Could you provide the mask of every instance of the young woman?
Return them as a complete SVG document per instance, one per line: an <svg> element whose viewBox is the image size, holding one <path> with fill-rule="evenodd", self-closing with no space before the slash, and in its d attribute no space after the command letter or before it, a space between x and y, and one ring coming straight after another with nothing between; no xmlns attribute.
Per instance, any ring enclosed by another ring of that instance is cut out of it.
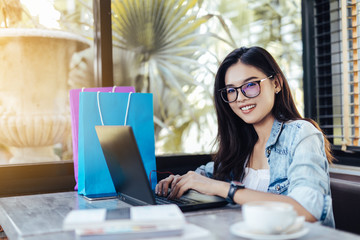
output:
<svg viewBox="0 0 360 240"><path fill-rule="evenodd" d="M262 200L286 202L292 204L299 215L305 216L306 220L312 222L319 221L325 225L334 227L334 222L330 189L329 165L332 161L329 142L314 121L302 118L296 108L286 79L278 65L271 55L261 47L241 48L232 51L224 60L218 70L215 80L214 91L215 105L218 122L218 131L217 140L219 148L214 157L214 161L198 168L195 172L191 171L184 175L171 175L158 183L155 190L158 195L167 195L169 186L172 190L168 198L177 198L190 188L209 195L217 195L228 199L232 203L243 204L247 202Z"/></svg>

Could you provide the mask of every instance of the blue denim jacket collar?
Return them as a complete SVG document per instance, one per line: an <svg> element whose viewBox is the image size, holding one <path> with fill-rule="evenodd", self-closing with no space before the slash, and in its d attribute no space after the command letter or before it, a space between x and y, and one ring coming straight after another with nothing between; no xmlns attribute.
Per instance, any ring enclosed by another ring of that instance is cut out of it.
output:
<svg viewBox="0 0 360 240"><path fill-rule="evenodd" d="M272 127L270 135L265 148L265 154L267 158L269 158L270 152L270 147L276 144L276 142L277 142L281 132L283 126L283 122L281 122L276 119L275 119Z"/></svg>
<svg viewBox="0 0 360 240"><path fill-rule="evenodd" d="M270 147L276 144L280 135L283 126L283 122L281 122L276 119L275 119L272 127L270 135L265 148L265 154L267 158L269 158L270 152ZM248 157L245 162L243 167L245 169L248 163L249 157ZM242 181L245 174L245 172L244 171L241 177L241 181Z"/></svg>

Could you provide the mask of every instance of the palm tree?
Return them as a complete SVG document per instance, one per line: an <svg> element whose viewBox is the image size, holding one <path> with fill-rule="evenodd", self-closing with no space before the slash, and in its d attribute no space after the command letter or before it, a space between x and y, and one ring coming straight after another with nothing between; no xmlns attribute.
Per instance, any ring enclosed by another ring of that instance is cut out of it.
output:
<svg viewBox="0 0 360 240"><path fill-rule="evenodd" d="M200 68L211 73L204 64L200 64L199 59L209 52L203 45L210 33L202 33L200 28L211 18L215 16L211 14L200 15L201 1L195 0L188 1L178 0L116 0L112 2L113 38L113 44L117 49L114 55L115 63L115 71L115 81L117 85L134 85L139 92L151 92L154 96L155 131L157 136L161 129L167 129L169 140L167 146L172 146L171 152L181 151L181 139L183 131L194 121L199 123L199 116L210 110L209 106L196 107L195 96L192 100L188 97L194 94L208 100L212 106L210 88L204 83L204 79L195 77Z"/></svg>

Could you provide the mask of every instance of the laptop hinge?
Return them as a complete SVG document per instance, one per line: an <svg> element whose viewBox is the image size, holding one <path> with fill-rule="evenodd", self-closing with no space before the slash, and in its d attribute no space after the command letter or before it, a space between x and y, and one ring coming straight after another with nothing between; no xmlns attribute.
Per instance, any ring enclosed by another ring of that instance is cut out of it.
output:
<svg viewBox="0 0 360 240"><path fill-rule="evenodd" d="M118 196L120 200L125 202L131 205L137 206L148 205L152 205L148 203L140 200L121 193L122 194L118 194L120 195Z"/></svg>

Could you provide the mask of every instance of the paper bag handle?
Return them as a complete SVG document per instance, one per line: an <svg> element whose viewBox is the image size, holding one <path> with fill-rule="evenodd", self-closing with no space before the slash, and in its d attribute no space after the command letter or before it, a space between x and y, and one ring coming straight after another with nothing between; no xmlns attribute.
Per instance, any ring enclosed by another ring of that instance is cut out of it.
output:
<svg viewBox="0 0 360 240"><path fill-rule="evenodd" d="M100 118L102 126L104 126L104 124L101 111L100 104L99 95L100 91L97 91L97 102L99 113ZM124 125L125 127L127 123L127 119L128 113L130 102L132 92L129 92L127 106L125 116Z"/></svg>
<svg viewBox="0 0 360 240"><path fill-rule="evenodd" d="M117 86L115 85L114 85L111 92L115 92ZM82 87L81 92L84 92L85 88L86 87Z"/></svg>
<svg viewBox="0 0 360 240"><path fill-rule="evenodd" d="M132 92L130 92L128 98L127 106L126 111L124 123L124 125L125 127L127 123L127 119L130 102L130 99Z"/></svg>

